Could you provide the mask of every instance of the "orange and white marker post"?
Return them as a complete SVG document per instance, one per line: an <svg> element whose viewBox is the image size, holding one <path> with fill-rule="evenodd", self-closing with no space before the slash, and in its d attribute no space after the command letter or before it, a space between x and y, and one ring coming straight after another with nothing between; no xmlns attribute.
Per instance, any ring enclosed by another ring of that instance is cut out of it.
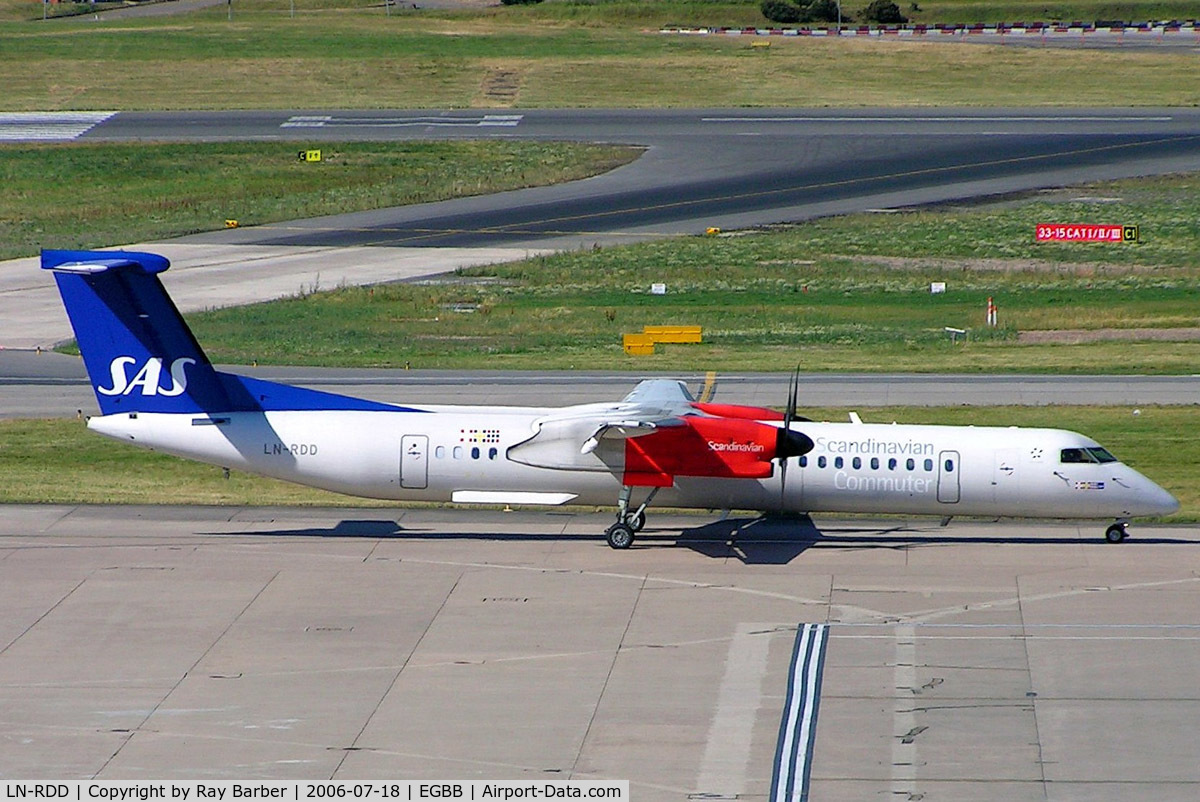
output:
<svg viewBox="0 0 1200 802"><path fill-rule="evenodd" d="M992 297L989 296L987 303L986 320L986 325L990 327L997 327L997 309Z"/></svg>

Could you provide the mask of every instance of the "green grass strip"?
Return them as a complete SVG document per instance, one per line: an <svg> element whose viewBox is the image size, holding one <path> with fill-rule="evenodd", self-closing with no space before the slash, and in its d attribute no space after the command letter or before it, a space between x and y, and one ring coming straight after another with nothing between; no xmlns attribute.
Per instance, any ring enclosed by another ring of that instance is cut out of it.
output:
<svg viewBox="0 0 1200 802"><path fill-rule="evenodd" d="M85 144L0 147L0 258L33 255L41 248L90 248L165 238L221 228L228 218L249 225L431 201L562 182L598 174L635 159L640 150L622 147L540 142L420 142L315 144L297 141L178 144ZM299 162L298 150L320 147L322 162Z"/></svg>
<svg viewBox="0 0 1200 802"><path fill-rule="evenodd" d="M223 362L431 368L573 368L642 370L787 370L800 363L808 370L1087 373L1195 373L1200 365L1200 194L1200 175L1185 175L1098 184L962 207L830 218L783 229L720 237L687 237L593 251L564 253L507 264L463 270L445 280L340 290L191 316L194 330L216 359ZM1143 236L1138 244L1041 244L1033 242L1035 225L1045 222L1137 223ZM663 346L653 356L626 356L621 335L668 323L703 326L704 344ZM1023 333L1060 330L1145 330L1132 342L1109 339L1081 344L1028 342ZM1000 327L992 331L984 326L987 298L998 304ZM969 343L953 343L944 328L970 329ZM666 295L650 294L653 283L666 283ZM932 282L945 282L946 293L930 294Z"/></svg>

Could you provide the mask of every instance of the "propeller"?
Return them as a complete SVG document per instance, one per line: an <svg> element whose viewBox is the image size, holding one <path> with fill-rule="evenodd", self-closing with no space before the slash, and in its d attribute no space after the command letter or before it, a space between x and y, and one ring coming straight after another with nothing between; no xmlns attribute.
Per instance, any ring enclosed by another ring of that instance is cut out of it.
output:
<svg viewBox="0 0 1200 802"><path fill-rule="evenodd" d="M783 423L778 432L775 455L780 460L781 474L781 490L780 505L782 510L786 485L788 458L805 455L814 448L814 441L804 433L791 431L791 423L797 419L796 410L801 365L797 366L789 382L788 398Z"/></svg>

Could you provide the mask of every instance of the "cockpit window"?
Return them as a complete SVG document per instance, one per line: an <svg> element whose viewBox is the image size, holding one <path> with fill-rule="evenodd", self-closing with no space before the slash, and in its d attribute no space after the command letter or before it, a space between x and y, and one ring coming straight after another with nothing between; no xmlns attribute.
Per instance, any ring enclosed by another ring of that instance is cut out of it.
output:
<svg viewBox="0 0 1200 802"><path fill-rule="evenodd" d="M1089 447L1085 448L1066 448L1061 450L1060 459L1061 463L1077 463L1104 464L1118 461L1113 455L1102 447Z"/></svg>

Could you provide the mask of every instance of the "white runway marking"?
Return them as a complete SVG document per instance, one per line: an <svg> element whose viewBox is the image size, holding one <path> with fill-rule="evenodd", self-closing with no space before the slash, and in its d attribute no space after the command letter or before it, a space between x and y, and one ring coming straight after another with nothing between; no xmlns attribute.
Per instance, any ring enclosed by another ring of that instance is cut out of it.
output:
<svg viewBox="0 0 1200 802"><path fill-rule="evenodd" d="M102 112L0 112L0 141L68 141L76 139L117 113L113 111Z"/></svg>
<svg viewBox="0 0 1200 802"><path fill-rule="evenodd" d="M479 117L373 117L337 117L326 115L293 116L280 125L284 128L364 127L398 128L403 127L516 127L523 118L523 115L510 115L486 114Z"/></svg>
<svg viewBox="0 0 1200 802"><path fill-rule="evenodd" d="M803 624L798 632L791 665L789 686L780 730L770 794L771 802L806 802L808 798L809 780L822 673L826 646L828 642L828 626L824 624Z"/></svg>

